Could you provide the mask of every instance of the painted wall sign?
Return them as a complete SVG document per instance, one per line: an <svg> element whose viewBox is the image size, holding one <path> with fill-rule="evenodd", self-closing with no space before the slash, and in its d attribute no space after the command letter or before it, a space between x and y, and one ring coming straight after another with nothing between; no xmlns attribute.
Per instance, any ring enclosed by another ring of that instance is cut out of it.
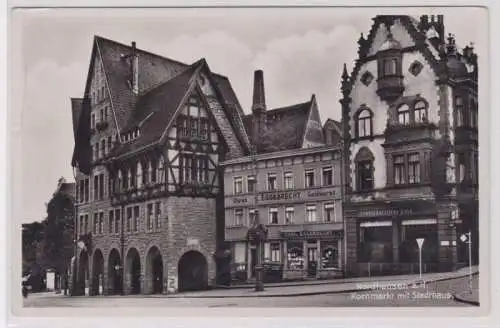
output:
<svg viewBox="0 0 500 328"><path fill-rule="evenodd" d="M327 230L323 231L303 231L285 232L281 232L281 236L284 238L289 239L297 239L316 238L320 239L321 238L343 238L344 234L345 233L341 230Z"/></svg>
<svg viewBox="0 0 500 328"><path fill-rule="evenodd" d="M357 215L359 217L371 218L374 217L386 217L401 216L405 216L412 215L413 213L412 209L404 208L400 208L402 209L368 209L360 210Z"/></svg>
<svg viewBox="0 0 500 328"><path fill-rule="evenodd" d="M238 204L246 203L248 202L247 198L239 197L234 198L232 199L233 203Z"/></svg>
<svg viewBox="0 0 500 328"><path fill-rule="evenodd" d="M267 193L261 193L260 196L260 200L266 201L271 200L289 200L296 199L300 198L301 194L301 192L297 191L293 191L289 192L285 192Z"/></svg>

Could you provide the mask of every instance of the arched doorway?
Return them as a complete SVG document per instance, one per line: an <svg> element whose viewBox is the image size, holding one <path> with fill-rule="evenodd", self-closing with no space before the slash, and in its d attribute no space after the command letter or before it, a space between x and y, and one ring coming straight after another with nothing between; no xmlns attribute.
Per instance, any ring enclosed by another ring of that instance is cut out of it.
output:
<svg viewBox="0 0 500 328"><path fill-rule="evenodd" d="M200 252L196 251L188 251L180 258L178 266L178 289L181 293L183 291L202 290L208 288L208 267L207 262L205 258Z"/></svg>
<svg viewBox="0 0 500 328"><path fill-rule="evenodd" d="M122 272L122 268L120 256L119 252L115 249L112 249L109 256L108 265L108 294L113 295L121 294L123 286Z"/></svg>
<svg viewBox="0 0 500 328"><path fill-rule="evenodd" d="M78 264L78 269L77 280L78 290L77 294L80 295L85 295L86 293L87 282L89 277L89 256L87 251L83 249L80 253Z"/></svg>
<svg viewBox="0 0 500 328"><path fill-rule="evenodd" d="M95 250L93 255L92 274L92 281L91 288L92 286L92 291L91 295L98 295L102 294L103 290L103 282L104 276L103 278L104 268L104 257L100 249Z"/></svg>
<svg viewBox="0 0 500 328"><path fill-rule="evenodd" d="M157 247L153 246L149 251L147 256L146 279L148 279L148 288L151 293L156 294L161 294L163 291L163 263L161 253Z"/></svg>
<svg viewBox="0 0 500 328"><path fill-rule="evenodd" d="M126 265L129 282L130 294L138 294L141 292L140 279L141 272L140 257L138 251L134 248L129 250L127 256Z"/></svg>

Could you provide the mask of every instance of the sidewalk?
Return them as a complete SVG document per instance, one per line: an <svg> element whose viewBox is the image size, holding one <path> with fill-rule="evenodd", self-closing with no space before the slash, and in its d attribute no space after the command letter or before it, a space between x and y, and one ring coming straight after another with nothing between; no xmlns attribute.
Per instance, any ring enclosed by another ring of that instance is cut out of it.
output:
<svg viewBox="0 0 500 328"><path fill-rule="evenodd" d="M475 275L473 278L472 283L472 289L469 290L469 286L465 287L467 289L459 293L453 295L453 296L456 301L464 303L478 306L480 305L479 300L479 275Z"/></svg>
<svg viewBox="0 0 500 328"><path fill-rule="evenodd" d="M388 290L412 285L420 281L419 274L415 275L403 275L376 277L370 277L338 279L329 281L303 282L284 284L265 284L265 291L259 292L254 291L253 287L249 286L245 288L233 288L222 290L221 289L205 291L153 296L154 297L183 298L228 298L251 297L283 297L341 293L358 292L363 290L384 289ZM463 268L454 272L438 273L430 273L422 275L422 280L427 283L453 279L466 276L470 273L468 268ZM478 274L478 267L473 267L473 274Z"/></svg>

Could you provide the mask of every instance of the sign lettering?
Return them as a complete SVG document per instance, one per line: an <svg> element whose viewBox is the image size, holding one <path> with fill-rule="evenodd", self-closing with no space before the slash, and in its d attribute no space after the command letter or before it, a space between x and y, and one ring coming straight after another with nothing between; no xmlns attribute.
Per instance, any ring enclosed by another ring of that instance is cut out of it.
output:
<svg viewBox="0 0 500 328"><path fill-rule="evenodd" d="M237 204L246 203L247 203L247 198L233 198L233 203Z"/></svg>
<svg viewBox="0 0 500 328"><path fill-rule="evenodd" d="M357 216L360 217L386 217L399 216L403 216L412 215L413 212L412 209L406 209L402 208L404 209L375 209L363 210L359 211Z"/></svg>
<svg viewBox="0 0 500 328"><path fill-rule="evenodd" d="M343 238L344 234L342 230L329 230L325 231L303 231L285 232L281 232L281 236L284 238L289 239L294 239L317 238Z"/></svg>

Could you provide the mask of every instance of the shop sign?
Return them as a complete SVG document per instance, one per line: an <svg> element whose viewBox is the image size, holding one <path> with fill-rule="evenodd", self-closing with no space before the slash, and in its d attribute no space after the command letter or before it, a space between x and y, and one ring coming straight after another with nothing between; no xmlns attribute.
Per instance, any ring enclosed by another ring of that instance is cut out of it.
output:
<svg viewBox="0 0 500 328"><path fill-rule="evenodd" d="M391 209L368 209L360 210L357 215L357 217L371 218L376 217L387 217L404 216L408 216L413 214L413 213L412 209L408 208L395 208Z"/></svg>
<svg viewBox="0 0 500 328"><path fill-rule="evenodd" d="M248 199L245 197L236 197L232 199L233 203L236 204L243 204L248 202Z"/></svg>
<svg viewBox="0 0 500 328"><path fill-rule="evenodd" d="M307 239L334 238L343 238L344 234L342 230L326 230L324 231L303 231L285 232L281 232L281 236L286 239Z"/></svg>
<svg viewBox="0 0 500 328"><path fill-rule="evenodd" d="M301 200L301 199L305 200L317 198L330 198L335 196L335 189L315 189L313 190L291 191L265 193L261 193L259 199L261 201L270 201L293 200Z"/></svg>

